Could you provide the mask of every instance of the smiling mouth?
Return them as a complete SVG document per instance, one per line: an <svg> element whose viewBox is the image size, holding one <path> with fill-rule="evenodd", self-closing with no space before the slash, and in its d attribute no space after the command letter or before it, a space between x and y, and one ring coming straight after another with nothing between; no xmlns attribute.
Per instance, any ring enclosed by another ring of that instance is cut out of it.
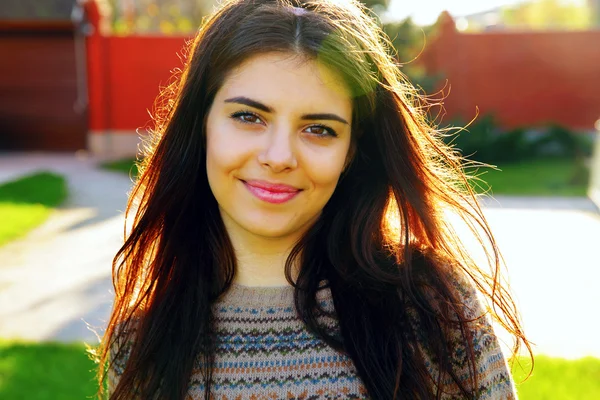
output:
<svg viewBox="0 0 600 400"><path fill-rule="evenodd" d="M241 180L241 181L251 194L260 200L274 204L279 204L287 202L291 200L299 194L302 190L289 185L274 183L263 181L253 180L247 181Z"/></svg>

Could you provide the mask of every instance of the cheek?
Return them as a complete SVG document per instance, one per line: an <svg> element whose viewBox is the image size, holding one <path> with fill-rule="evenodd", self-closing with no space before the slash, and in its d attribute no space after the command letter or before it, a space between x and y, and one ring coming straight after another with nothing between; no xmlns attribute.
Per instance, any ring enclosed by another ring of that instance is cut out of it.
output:
<svg viewBox="0 0 600 400"><path fill-rule="evenodd" d="M214 124L208 132L207 130L206 171L209 185L213 194L221 205L227 198L227 193L231 193L231 187L232 181L230 178L241 163L239 154L227 139L227 133Z"/></svg>
<svg viewBox="0 0 600 400"><path fill-rule="evenodd" d="M302 164L306 166L306 173L317 188L326 188L332 192L337 184L345 163L347 151L344 147L337 151L329 153L326 157L319 156Z"/></svg>
<svg viewBox="0 0 600 400"><path fill-rule="evenodd" d="M240 167L243 163L247 152L244 151L245 146L238 140L233 139L225 126L214 125L209 127L207 134L207 155L206 153L207 170L210 180L210 175L222 174L226 174Z"/></svg>

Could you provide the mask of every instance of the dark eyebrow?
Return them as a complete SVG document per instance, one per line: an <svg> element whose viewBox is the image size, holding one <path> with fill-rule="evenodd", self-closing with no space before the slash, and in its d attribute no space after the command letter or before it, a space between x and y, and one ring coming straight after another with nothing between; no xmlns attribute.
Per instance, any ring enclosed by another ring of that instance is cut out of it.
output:
<svg viewBox="0 0 600 400"><path fill-rule="evenodd" d="M224 102L229 103L234 103L243 104L260 110L269 113L273 113L273 108L251 99L243 96L239 96L224 100ZM349 125L349 124L346 120L335 114L331 113L318 113L316 114L306 114L301 116L301 120L331 120L340 122Z"/></svg>
<svg viewBox="0 0 600 400"><path fill-rule="evenodd" d="M229 103L234 103L243 104L251 107L256 108L265 112L272 113L273 109L270 107L263 104L259 102L246 97L240 96L239 97L235 97L224 100L224 102Z"/></svg>
<svg viewBox="0 0 600 400"><path fill-rule="evenodd" d="M301 119L306 120L331 120L340 122L349 125L349 123L344 119L335 114L329 113L323 113L319 114L306 114L301 116Z"/></svg>

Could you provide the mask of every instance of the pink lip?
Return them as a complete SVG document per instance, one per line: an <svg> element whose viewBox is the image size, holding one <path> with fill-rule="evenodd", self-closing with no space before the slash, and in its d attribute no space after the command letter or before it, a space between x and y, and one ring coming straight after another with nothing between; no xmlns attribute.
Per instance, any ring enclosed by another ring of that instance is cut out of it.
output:
<svg viewBox="0 0 600 400"><path fill-rule="evenodd" d="M246 187L253 195L259 199L270 203L279 204L287 202L296 196L301 190L289 185L273 183L257 180L250 180L248 181L242 181Z"/></svg>

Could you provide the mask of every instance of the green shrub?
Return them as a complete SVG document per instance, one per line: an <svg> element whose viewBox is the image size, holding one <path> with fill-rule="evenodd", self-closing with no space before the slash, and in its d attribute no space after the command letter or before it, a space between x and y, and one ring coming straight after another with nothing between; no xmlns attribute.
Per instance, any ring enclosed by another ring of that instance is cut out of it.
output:
<svg viewBox="0 0 600 400"><path fill-rule="evenodd" d="M593 144L591 139L584 135L576 133L565 127L555 123L551 123L546 127L545 131L534 143L538 154L549 155L572 158L585 157L591 156L592 152Z"/></svg>
<svg viewBox="0 0 600 400"><path fill-rule="evenodd" d="M476 160L485 162L489 156L493 132L495 128L495 124L492 115L485 115L462 130L452 135L445 138L446 142L459 151L464 156ZM457 120L452 126L462 127L466 125Z"/></svg>
<svg viewBox="0 0 600 400"><path fill-rule="evenodd" d="M591 156L593 145L591 138L574 132L567 128L558 124L551 124L542 129L538 134L526 127L520 127L507 131L501 130L497 125L492 114L485 114L464 129L456 132L452 135L446 137L446 142L450 144L464 156L473 160L486 163L498 163L515 162L540 158L554 157L579 160ZM457 120L451 125L458 128L467 125Z"/></svg>
<svg viewBox="0 0 600 400"><path fill-rule="evenodd" d="M461 131L447 138L447 142L460 151L462 155L474 160L487 163L506 162L518 161L532 157L535 152L530 141L527 137L524 128L519 128L506 132L501 131L497 126L494 117L490 114L486 114ZM465 126L459 123L455 126Z"/></svg>
<svg viewBox="0 0 600 400"><path fill-rule="evenodd" d="M526 132L524 128L515 128L515 129L502 133L495 133L492 142L492 147L488 152L489 162L515 162L533 158L536 156L536 151L534 146L526 136Z"/></svg>

